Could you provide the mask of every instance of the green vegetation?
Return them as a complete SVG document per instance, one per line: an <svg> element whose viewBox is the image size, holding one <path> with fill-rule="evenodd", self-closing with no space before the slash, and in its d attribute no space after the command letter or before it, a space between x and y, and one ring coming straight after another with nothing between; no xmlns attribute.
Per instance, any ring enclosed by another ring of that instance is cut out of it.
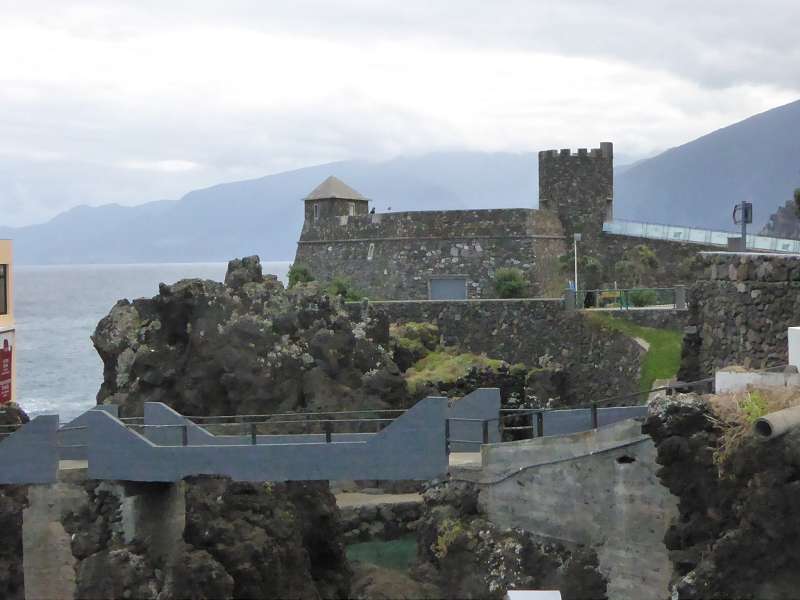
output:
<svg viewBox="0 0 800 600"><path fill-rule="evenodd" d="M525 297L528 289L528 282L521 270L517 268L498 268L495 273L494 282L495 290L500 298L520 298Z"/></svg>
<svg viewBox="0 0 800 600"><path fill-rule="evenodd" d="M303 265L297 264L292 264L288 272L288 287L291 288L300 283L307 283L315 280L309 268Z"/></svg>
<svg viewBox="0 0 800 600"><path fill-rule="evenodd" d="M617 279L626 282L623 284L633 287L642 287L647 279L652 279L653 274L659 269L660 265L659 261L654 252L648 245L641 244L627 250L624 255L622 260L618 261L615 266L615 271L617 275Z"/></svg>
<svg viewBox="0 0 800 600"><path fill-rule="evenodd" d="M578 269L579 284L582 290L591 290L600 288L602 285L604 272L602 263L597 258L586 255L582 255L579 250ZM559 268L560 272L571 280L574 276L574 255L571 253L559 256Z"/></svg>
<svg viewBox="0 0 800 600"><path fill-rule="evenodd" d="M606 314L596 313L590 313L586 316L600 325L620 332L632 338L640 338L649 344L649 348L642 362L640 381L640 391L647 391L651 389L654 381L658 379L667 379L675 377L679 368L682 344L682 334L678 331L645 327L637 325L625 320L616 318Z"/></svg>
<svg viewBox="0 0 800 600"><path fill-rule="evenodd" d="M405 375L409 389L413 394L428 383L451 383L467 375L472 368L497 370L505 364L503 360L491 359L484 355L479 355L471 353L459 353L454 349L447 348L434 351L429 353L406 371Z"/></svg>
<svg viewBox="0 0 800 600"><path fill-rule="evenodd" d="M446 557L450 546L455 542L462 533L464 533L464 529L460 521L449 519L445 519L438 528L438 535L433 550L436 557L441 560Z"/></svg>
<svg viewBox="0 0 800 600"><path fill-rule="evenodd" d="M719 430L719 434L713 456L721 477L733 477L734 458L740 450L746 447L753 437L753 424L761 417L769 413L796 406L800 403L800 397L793 388L766 388L739 392L712 395L707 398L711 411L706 417Z"/></svg>
<svg viewBox="0 0 800 600"><path fill-rule="evenodd" d="M412 535L403 537L390 541L373 541L351 544L346 547L346 553L349 561L358 561L373 564L383 568L405 571L411 568L416 559L417 550L416 537Z"/></svg>
<svg viewBox="0 0 800 600"><path fill-rule="evenodd" d="M348 279L341 277L335 277L326 288L329 294L340 297L347 301L358 301L364 298L362 293L356 289Z"/></svg>
<svg viewBox="0 0 800 600"><path fill-rule="evenodd" d="M631 305L637 307L651 306L657 304L658 296L655 290L651 289L639 289L630 291L628 295Z"/></svg>
<svg viewBox="0 0 800 600"><path fill-rule="evenodd" d="M741 409L745 419L751 425L768 412L767 400L759 391L755 390L747 394L747 398L741 403Z"/></svg>
<svg viewBox="0 0 800 600"><path fill-rule="evenodd" d="M390 336L398 346L418 357L421 358L438 347L440 336L438 326L425 322L409 322L402 324L392 324L390 327Z"/></svg>

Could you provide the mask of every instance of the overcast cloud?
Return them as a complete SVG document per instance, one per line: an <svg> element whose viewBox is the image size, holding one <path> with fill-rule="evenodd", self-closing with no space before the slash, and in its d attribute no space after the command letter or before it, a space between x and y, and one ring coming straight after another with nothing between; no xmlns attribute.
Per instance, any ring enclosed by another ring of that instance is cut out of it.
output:
<svg viewBox="0 0 800 600"><path fill-rule="evenodd" d="M762 111L800 98L800 44L796 44L800 5L797 0L748 2L664 0L453 1L409 0L388 3L371 0L218 1L0 0L0 224L20 225L42 221L74 204L131 203L178 197L192 188L335 160L355 158L378 159L443 150L532 151L549 147L593 146L603 140L614 140L617 152L634 158L646 156Z"/></svg>

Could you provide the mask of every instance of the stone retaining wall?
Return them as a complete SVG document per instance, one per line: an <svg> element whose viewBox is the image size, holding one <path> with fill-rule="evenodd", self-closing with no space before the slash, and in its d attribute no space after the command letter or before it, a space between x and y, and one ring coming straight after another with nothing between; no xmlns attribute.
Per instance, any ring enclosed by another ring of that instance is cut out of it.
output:
<svg viewBox="0 0 800 600"><path fill-rule="evenodd" d="M543 367L565 370L567 382L560 405L573 405L638 391L640 362L643 351L632 339L620 333L599 327L579 311L564 311L562 300L542 299L514 300L371 302L366 310L383 311L391 323L428 322L437 325L445 344L458 346L464 350L502 359L510 363L523 363L530 367ZM352 303L347 305L352 317L357 320L361 317L362 304Z"/></svg>
<svg viewBox="0 0 800 600"><path fill-rule="evenodd" d="M374 299L427 299L430 278L463 276L467 281L468 297L495 298L494 279L497 268L518 267L529 278L531 295L554 293L564 284L558 272L558 257L565 253L562 226L554 214L530 209L491 209L493 210L429 211L334 217L305 223L294 262L307 266L317 280L326 281L339 277L346 278L365 295Z"/></svg>
<svg viewBox="0 0 800 600"><path fill-rule="evenodd" d="M752 369L787 363L787 328L800 324L800 255L725 253L702 253L702 277L688 291L689 313L680 376L684 380L710 376L717 369L730 365L741 365Z"/></svg>

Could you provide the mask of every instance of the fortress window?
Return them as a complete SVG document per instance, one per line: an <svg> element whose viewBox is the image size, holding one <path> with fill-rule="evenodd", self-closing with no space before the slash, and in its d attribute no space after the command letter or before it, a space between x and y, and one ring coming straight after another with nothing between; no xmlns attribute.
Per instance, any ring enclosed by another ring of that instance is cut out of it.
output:
<svg viewBox="0 0 800 600"><path fill-rule="evenodd" d="M374 242L369 244L367 259L370 262L373 258L375 246Z"/></svg>
<svg viewBox="0 0 800 600"><path fill-rule="evenodd" d="M315 203L314 206L314 220L318 220L320 215L320 207L319 203Z"/></svg>
<svg viewBox="0 0 800 600"><path fill-rule="evenodd" d="M351 202L349 205L348 209L349 211L349 216L354 216L356 213L356 207L355 203Z"/></svg>
<svg viewBox="0 0 800 600"><path fill-rule="evenodd" d="M8 285L7 281L8 265L4 264L0 264L0 316L8 313Z"/></svg>

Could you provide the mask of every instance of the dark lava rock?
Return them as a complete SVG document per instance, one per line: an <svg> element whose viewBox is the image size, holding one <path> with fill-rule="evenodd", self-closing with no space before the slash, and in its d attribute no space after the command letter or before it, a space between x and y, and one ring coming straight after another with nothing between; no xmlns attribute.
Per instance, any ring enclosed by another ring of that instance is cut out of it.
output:
<svg viewBox="0 0 800 600"><path fill-rule="evenodd" d="M354 574L350 597L354 600L424 600L442 598L441 591L433 584L417 581L405 573L364 563L354 563Z"/></svg>
<svg viewBox="0 0 800 600"><path fill-rule="evenodd" d="M651 403L650 414L643 428L653 439L657 447L660 479L679 499L679 515L666 533L665 540L674 567L673 598L680 600L735 598L739 599L796 598L800 589L800 555L796 552L800 530L800 431L792 431L777 439L765 442L749 436L725 458L726 469L721 471L715 459L715 451L719 449L721 431L712 408L703 398L692 394L681 394L676 396L661 396Z"/></svg>
<svg viewBox="0 0 800 600"><path fill-rule="evenodd" d="M220 478L197 478L187 481L187 522L185 542L204 551L217 566L233 580L233 598L346 598L348 593L351 573L345 555L339 532L338 509L325 483L252 484L231 482Z"/></svg>
<svg viewBox="0 0 800 600"><path fill-rule="evenodd" d="M76 560L76 597L90 599L115 599L119 598L171 600L192 599L259 599L300 598L313 600L348 597L351 575L341 540L338 510L326 483L241 483L214 477L195 477L184 482L186 524L182 538L163 540L158 547L144 540L128 540L123 524L121 500L128 488L122 483L88 481L84 483L85 500L74 505L62 518L63 525L72 538L72 553ZM144 484L137 487L140 493L158 492L154 484ZM156 522L159 515L143 516Z"/></svg>
<svg viewBox="0 0 800 600"><path fill-rule="evenodd" d="M10 403L8 404L0 405L0 426L15 425L20 425L28 423L30 419L18 404L14 403ZM1 431L9 432L9 429L5 429Z"/></svg>
<svg viewBox="0 0 800 600"><path fill-rule="evenodd" d="M24 582L22 558L23 554L22 539L22 511L27 505L27 490L25 486L18 486L2 485L0 489L0 598L7 600L24 600Z"/></svg>
<svg viewBox="0 0 800 600"><path fill-rule="evenodd" d="M597 557L594 551L583 547L567 548L555 542L541 539L521 529L501 529L486 519L480 512L477 501L478 490L476 485L465 482L442 482L434 481L424 493L425 508L418 530L418 548L422 569L443 592L445 598L504 598L508 589L560 589L564 600L606 599L606 581L599 571Z"/></svg>
<svg viewBox="0 0 800 600"><path fill-rule="evenodd" d="M349 321L339 299L328 296L315 283L299 285L287 291L274 276L262 275L258 256L230 261L224 283L195 279L159 286L159 294L152 299L120 300L100 323L91 339L104 363L104 380L97 398L98 403L115 403L121 406L121 416L141 416L144 401L161 401L186 415L263 414L271 412L343 410L361 407L382 408L408 405L410 401L400 371L380 343L388 339L388 324L378 319L357 327Z"/></svg>

